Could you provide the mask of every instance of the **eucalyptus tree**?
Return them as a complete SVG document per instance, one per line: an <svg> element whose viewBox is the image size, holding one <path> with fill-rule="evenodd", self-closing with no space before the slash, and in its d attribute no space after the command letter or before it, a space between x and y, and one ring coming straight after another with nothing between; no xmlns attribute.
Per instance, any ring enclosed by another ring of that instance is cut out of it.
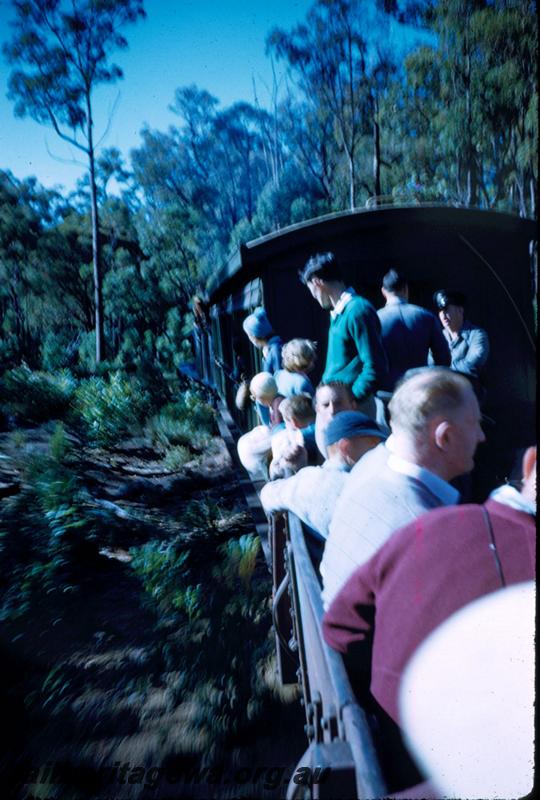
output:
<svg viewBox="0 0 540 800"><path fill-rule="evenodd" d="M481 187L489 204L498 205L509 195L514 198L513 204L522 216L536 214L537 203L538 155L538 42L536 3L529 0L496 0L477 13L472 20L475 40L483 55L482 80L479 87L485 148L491 162L489 178Z"/></svg>
<svg viewBox="0 0 540 800"><path fill-rule="evenodd" d="M306 23L299 24L290 33L278 28L272 30L267 40L267 49L279 59L287 61L292 75L298 88L304 97L326 124L325 116L333 119L339 144L346 156L348 168L348 191L350 208L354 208L356 203L356 156L362 134L364 108L358 89L365 76L367 49L365 37L361 33L354 7L355 0L317 0L307 14Z"/></svg>
<svg viewBox="0 0 540 800"><path fill-rule="evenodd" d="M122 70L109 60L110 50L127 48L127 40L119 31L123 25L134 22L145 15L142 0L13 0L15 15L13 22L14 36L3 48L9 62L15 66L9 78L9 96L15 103L15 115L29 116L41 123L51 125L58 136L87 156L91 202L93 269L96 342L96 362L100 363L104 354L104 333L101 256L99 234L99 216L96 180L96 145L94 129L93 92L98 84L115 82L122 77Z"/></svg>
<svg viewBox="0 0 540 800"><path fill-rule="evenodd" d="M12 363L24 359L34 365L38 365L39 347L48 333L63 329L71 333L91 321L91 293L80 268L91 252L91 243L80 239L74 218L78 216L67 205L58 193L41 187L34 178L19 181L9 173L0 171L0 316L2 320L2 332L0 336L0 348Z"/></svg>
<svg viewBox="0 0 540 800"><path fill-rule="evenodd" d="M525 0L438 0L425 10L424 20L436 34L436 40L410 54L406 61L407 80L404 87L402 115L415 139L403 139L413 144L413 151L421 142L433 185L442 188L446 198L468 205L510 208L523 215L536 213L538 118L536 3Z"/></svg>
<svg viewBox="0 0 540 800"><path fill-rule="evenodd" d="M307 15L306 21L288 32L276 27L267 38L267 51L288 63L289 72L306 113L314 149L314 163L318 164L318 175L313 174L323 188L334 169L335 155L329 151L328 142L333 140L333 149L341 152L346 160L348 205L352 209L357 204L359 187L363 188L369 195L381 195L381 167L385 162L381 154L381 138L382 118L380 112L381 101L395 69L390 52L383 49L382 42L386 41L390 22L385 3L362 0L316 0ZM300 152L305 149L308 139L302 137ZM336 197L336 185L333 179L332 195ZM313 135L319 139L318 145L313 140Z"/></svg>

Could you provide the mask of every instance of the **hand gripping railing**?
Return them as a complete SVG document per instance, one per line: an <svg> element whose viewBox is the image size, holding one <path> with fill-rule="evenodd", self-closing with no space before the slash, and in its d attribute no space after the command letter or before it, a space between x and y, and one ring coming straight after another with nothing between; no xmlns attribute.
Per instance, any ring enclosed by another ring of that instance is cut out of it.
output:
<svg viewBox="0 0 540 800"><path fill-rule="evenodd" d="M301 523L293 514L273 516L271 523L271 534L274 582L273 612L280 673L283 682L292 683L295 666L298 680L301 686L306 715L306 730L309 746L298 765L314 778L310 796L322 800L340 800L344 798L379 798L385 796L386 790L366 715L354 696L340 655L327 646L322 637L321 626L323 611L320 584L307 548ZM287 796L291 800L304 788L290 783Z"/></svg>

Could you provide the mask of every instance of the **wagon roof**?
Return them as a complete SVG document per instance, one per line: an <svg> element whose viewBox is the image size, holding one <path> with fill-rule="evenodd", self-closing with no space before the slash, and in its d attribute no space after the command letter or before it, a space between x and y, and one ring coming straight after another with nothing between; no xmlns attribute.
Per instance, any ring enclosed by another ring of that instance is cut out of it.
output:
<svg viewBox="0 0 540 800"><path fill-rule="evenodd" d="M215 302L227 294L229 290L258 276L267 262L276 259L292 245L312 244L314 251L324 239L359 231L380 225L433 225L439 227L469 229L478 228L523 235L532 239L536 237L536 221L507 213L487 210L435 204L390 205L332 213L298 223L242 244L209 281L210 303Z"/></svg>

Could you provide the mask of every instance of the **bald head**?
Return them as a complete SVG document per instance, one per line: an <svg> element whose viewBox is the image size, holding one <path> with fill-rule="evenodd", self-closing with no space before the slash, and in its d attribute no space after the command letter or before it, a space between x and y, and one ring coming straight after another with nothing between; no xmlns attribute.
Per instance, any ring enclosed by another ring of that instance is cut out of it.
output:
<svg viewBox="0 0 540 800"><path fill-rule="evenodd" d="M463 376L445 368L425 368L408 378L403 379L398 385L389 403L392 431L396 433L401 430L411 435L422 434L429 420L434 416L451 414L461 407L472 390L470 382Z"/></svg>
<svg viewBox="0 0 540 800"><path fill-rule="evenodd" d="M473 469L476 446L485 439L480 423L481 415L477 400L471 385L467 378L444 368L425 368L402 381L396 390L389 404L392 431L398 455L425 467L446 480L450 480Z"/></svg>

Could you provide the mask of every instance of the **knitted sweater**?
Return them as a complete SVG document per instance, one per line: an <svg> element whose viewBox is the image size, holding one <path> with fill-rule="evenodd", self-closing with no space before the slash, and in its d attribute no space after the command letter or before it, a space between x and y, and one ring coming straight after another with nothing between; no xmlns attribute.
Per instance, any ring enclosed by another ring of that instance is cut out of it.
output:
<svg viewBox="0 0 540 800"><path fill-rule="evenodd" d="M483 511L488 511L504 580L507 585L535 579L535 519L530 515L489 498L484 506L466 505L436 509L414 521L394 534L370 560L353 573L326 613L323 622L323 635L328 644L349 657L349 667L358 678L371 665L371 692L388 714L398 723L397 694L402 672L413 652L428 634L452 614L475 599L501 588L501 581Z"/></svg>
<svg viewBox="0 0 540 800"><path fill-rule="evenodd" d="M324 382L341 381L350 385L356 398L361 401L374 393L384 379L387 369L386 355L381 340L381 325L376 312L372 305L362 297L354 295L340 312L332 316L329 333L327 358L323 378Z"/></svg>

